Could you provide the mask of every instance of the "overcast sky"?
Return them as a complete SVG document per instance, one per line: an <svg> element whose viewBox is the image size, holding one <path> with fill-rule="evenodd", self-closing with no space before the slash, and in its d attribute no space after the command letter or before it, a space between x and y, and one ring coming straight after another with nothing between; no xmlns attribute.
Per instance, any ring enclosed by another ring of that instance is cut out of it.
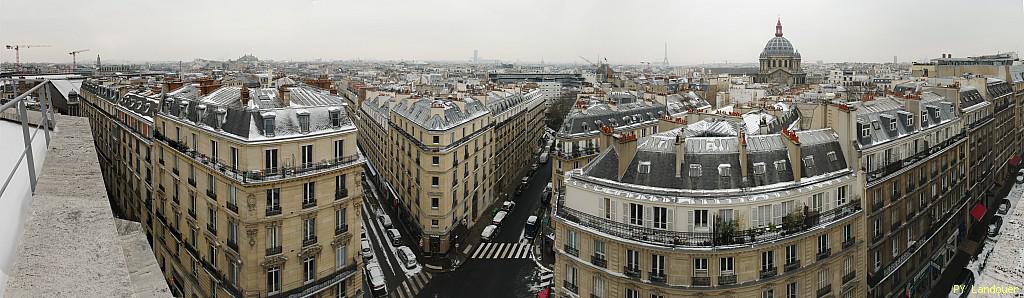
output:
<svg viewBox="0 0 1024 298"><path fill-rule="evenodd" d="M725 62L755 62L765 43L773 36L776 18L781 16L786 36L802 54L803 60L883 62L891 61L896 54L902 62L938 57L941 52L964 56L1024 50L1024 8L1021 0L792 0L780 1L746 0L662 1L582 0L575 1L545 0L489 1L472 0L410 1L383 0L365 1L238 1L0 0L0 44L45 44L53 47L22 49L22 61L71 62L71 50L90 49L78 59L92 62L98 53L106 61L189 61L195 58L234 59L247 53L274 60L351 59L470 60L476 48L481 58L513 61L581 62L580 55L594 61L599 54L614 64L663 61L664 44L668 42L668 59L674 64ZM13 51L2 50L0 61L14 61Z"/></svg>

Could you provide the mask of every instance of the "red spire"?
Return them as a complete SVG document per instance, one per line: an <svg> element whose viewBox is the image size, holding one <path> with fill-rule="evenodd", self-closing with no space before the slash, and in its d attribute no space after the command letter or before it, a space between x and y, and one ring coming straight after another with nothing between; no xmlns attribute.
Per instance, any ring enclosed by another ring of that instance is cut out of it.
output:
<svg viewBox="0 0 1024 298"><path fill-rule="evenodd" d="M777 22L775 36L778 37L782 37L783 35L781 22L781 18L779 18Z"/></svg>

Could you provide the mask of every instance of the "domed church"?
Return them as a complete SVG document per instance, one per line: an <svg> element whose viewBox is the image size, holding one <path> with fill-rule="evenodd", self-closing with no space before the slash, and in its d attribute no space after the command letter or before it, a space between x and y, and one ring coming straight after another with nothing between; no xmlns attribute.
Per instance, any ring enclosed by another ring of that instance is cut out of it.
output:
<svg viewBox="0 0 1024 298"><path fill-rule="evenodd" d="M786 85L800 85L805 84L806 75L801 68L801 55L783 35L781 19L777 21L775 37L769 40L760 55L760 65L758 73L753 80L757 83L781 84Z"/></svg>

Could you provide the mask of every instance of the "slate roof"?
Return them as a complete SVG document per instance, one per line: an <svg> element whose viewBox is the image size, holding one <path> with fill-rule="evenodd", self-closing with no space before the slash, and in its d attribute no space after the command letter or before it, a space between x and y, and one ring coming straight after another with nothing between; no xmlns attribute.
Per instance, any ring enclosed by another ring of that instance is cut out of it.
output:
<svg viewBox="0 0 1024 298"><path fill-rule="evenodd" d="M480 100L469 98L462 99L460 103L456 103L454 100L428 97L421 98L411 98L398 101L397 105L393 106L391 110L399 115L416 123L427 130L442 131L447 130L488 113L489 111ZM440 113L432 113L432 105L438 105L442 109Z"/></svg>
<svg viewBox="0 0 1024 298"><path fill-rule="evenodd" d="M558 134L565 136L569 135L598 133L600 126L605 125L614 128L657 120L659 116L668 115L674 116L687 112L691 109L711 109L710 103L691 92L682 95L674 94L666 97L667 105L645 100L635 100L635 95L624 92L613 92L609 94L609 98L615 100L618 104L609 104L606 99L591 98L587 100L587 107L583 109L572 108L564 120Z"/></svg>
<svg viewBox="0 0 1024 298"><path fill-rule="evenodd" d="M857 111L856 120L856 128L857 144L860 149L865 149L909 136L922 130L955 120L960 116L954 111L953 103L938 95L929 91L921 94L921 100L907 100L910 102L919 104L920 111L925 112L915 115L907 110L902 100L890 97L879 98L871 101L850 103L849 105Z"/></svg>
<svg viewBox="0 0 1024 298"><path fill-rule="evenodd" d="M638 139L636 156L629 163L621 179L618 175L619 154L611 147L604 151L582 170L584 175L613 181L637 188L656 188L698 191L707 190L730 190L777 185L793 181L794 172L785 143L781 134L747 136L747 158L748 176L741 176L739 142L738 137L688 137L679 128ZM796 132L801 141L800 150L802 173L801 177L811 177L842 172L848 168L836 135L829 129ZM676 173L676 158L679 153L675 144L677 135L681 136L683 157L678 177ZM649 171L641 172L641 164Z"/></svg>

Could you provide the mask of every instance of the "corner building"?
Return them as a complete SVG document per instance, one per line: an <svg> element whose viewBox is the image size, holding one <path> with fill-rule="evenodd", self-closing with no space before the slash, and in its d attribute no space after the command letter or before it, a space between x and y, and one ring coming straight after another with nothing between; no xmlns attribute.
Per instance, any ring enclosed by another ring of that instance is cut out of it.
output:
<svg viewBox="0 0 1024 298"><path fill-rule="evenodd" d="M744 123L727 117L713 117L638 139L635 134L617 134L605 128L602 141L611 145L584 167L566 173L564 194L557 199L553 213L556 244L555 286L567 297L864 297L862 207L850 191L860 186L845 157L837 134L830 129L795 132L774 124L766 131L746 132Z"/></svg>
<svg viewBox="0 0 1024 298"><path fill-rule="evenodd" d="M361 193L359 180L365 160L356 147L356 128L343 109L342 99L323 91L305 86L278 86L270 88L221 87L209 79L194 84L166 82L161 92L157 86L119 88L101 81L88 81L83 85L86 114L101 121L127 122L132 128L136 121L112 113L124 110L147 112L146 121L137 123L139 134L150 140L147 150L146 172L153 171L152 183L146 175L146 188L156 188L153 196L134 198L142 203L137 216L142 223L173 294L180 297L304 297L312 295L351 297L361 295L362 261L358 256L358 237L353 236L360 222ZM108 124L93 125L94 134L107 135ZM110 154L130 157L127 153L112 149Z"/></svg>

